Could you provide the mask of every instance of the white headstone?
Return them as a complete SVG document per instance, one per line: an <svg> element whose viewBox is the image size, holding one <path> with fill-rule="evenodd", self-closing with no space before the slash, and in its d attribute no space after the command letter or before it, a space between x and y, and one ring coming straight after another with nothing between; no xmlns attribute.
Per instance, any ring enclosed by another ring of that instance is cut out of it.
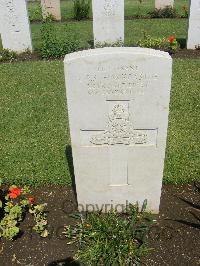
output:
<svg viewBox="0 0 200 266"><path fill-rule="evenodd" d="M172 60L168 53L142 48L102 48L65 55L65 72L70 130L78 201L80 210L107 210L113 206L117 211L124 210L126 204L138 202L141 206L146 198L148 202L148 209L157 214L159 209L164 163L168 121L172 66Z"/></svg>
<svg viewBox="0 0 200 266"><path fill-rule="evenodd" d="M27 0L0 0L0 9L1 25L2 23L1 30L1 36L3 48L12 50L18 52L23 52L27 50L27 49L31 51L32 51L32 46L30 28L27 10L26 1Z"/></svg>
<svg viewBox="0 0 200 266"><path fill-rule="evenodd" d="M97 45L114 44L119 43L123 43L124 41L124 0L92 0L93 18L93 24L94 44Z"/></svg>
<svg viewBox="0 0 200 266"><path fill-rule="evenodd" d="M168 7L166 6L173 7L174 3L174 0L155 0L155 8L158 9L162 9Z"/></svg>
<svg viewBox="0 0 200 266"><path fill-rule="evenodd" d="M189 21L188 36L187 45L187 49L194 49L199 46L200 48L200 0L191 0L190 5L190 12Z"/></svg>
<svg viewBox="0 0 200 266"><path fill-rule="evenodd" d="M52 15L55 20L61 20L61 13L60 4L60 0L41 0L42 12L43 18L46 18L47 16Z"/></svg>

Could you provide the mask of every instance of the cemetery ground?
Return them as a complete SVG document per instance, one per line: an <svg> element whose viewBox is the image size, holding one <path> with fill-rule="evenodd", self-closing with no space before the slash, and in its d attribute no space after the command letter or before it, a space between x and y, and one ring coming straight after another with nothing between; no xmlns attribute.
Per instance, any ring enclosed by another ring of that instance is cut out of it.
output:
<svg viewBox="0 0 200 266"><path fill-rule="evenodd" d="M136 0L125 0L125 19L135 18L148 17L150 17L148 13L154 10L155 2L154 0L144 0L140 1ZM67 0L61 1L61 10L62 20L69 20L67 21L73 20L73 0ZM40 21L42 20L42 16L39 4L39 1L34 2L30 0L28 7L29 11L29 15L30 21ZM186 0L176 0L174 8L175 7L178 16L185 16L185 7L187 11L188 9L188 1ZM91 19L92 15L91 9L90 12L89 19L90 17Z"/></svg>
<svg viewBox="0 0 200 266"><path fill-rule="evenodd" d="M69 213L76 213L76 203L71 185L73 177L73 168L70 144L69 129L66 125L67 117L63 65L61 61L50 61L20 62L12 64L0 64L1 78L0 82L1 92L1 135L0 139L1 155L1 176L6 177L8 183L20 185L30 185L38 202L47 202L48 220L48 225L51 233L47 238L43 239L36 235L30 228L32 221L28 215L22 226L22 235L12 242L7 240L0 240L0 258L2 266L13 265L60 265L54 261L63 260L68 266L77 249L77 245L67 245L67 241L62 233L64 225L75 224L77 219L70 217ZM161 208L157 223L151 228L147 241L152 249L143 260L143 265L199 265L199 239L200 235L199 224L199 183L199 146L198 137L199 127L198 123L199 115L199 77L200 63L199 59L174 59L173 66L173 75L167 148L164 177L164 186L162 191Z"/></svg>
<svg viewBox="0 0 200 266"><path fill-rule="evenodd" d="M151 38L164 38L167 40L169 36L173 35L180 42L181 46L172 57L189 58L199 58L200 54L200 50L186 50L187 23L187 19L139 19L137 20L125 20L125 46L137 46L137 42L143 39L145 34L151 36ZM77 21L63 22L56 22L52 23L53 27L53 34L62 40L69 40L69 43L78 42L78 50L93 48L92 41L93 43L92 26L92 21L87 20L78 22ZM34 49L34 54L27 53L20 55L16 60L20 61L27 60L36 60L41 59L41 49L43 41L41 32L42 28L42 23L31 23L32 40Z"/></svg>
<svg viewBox="0 0 200 266"><path fill-rule="evenodd" d="M76 212L76 206L73 192L71 188L64 186L44 186L33 190L36 194L38 199L42 202L48 202L48 215L50 235L46 238L42 238L34 233L31 229L32 221L28 216L24 221L21 227L24 233L14 241L0 240L0 260L1 266L31 265L36 266L75 266L81 265L77 262L73 262L73 256L77 249L76 244L67 245L67 241L63 233L63 225L72 225L76 223L76 219L73 218L68 214ZM194 204L199 204L199 194L198 187L191 185L182 185L176 186L168 185L164 185L162 193L160 213L156 224L151 227L147 240L150 250L148 255L143 258L141 266L167 265L174 266L185 266L187 265L196 266L200 265L199 249L200 225L197 218L199 214L191 205L180 199L185 199Z"/></svg>
<svg viewBox="0 0 200 266"><path fill-rule="evenodd" d="M28 214L22 223L21 234L13 241L0 239L0 266L15 265L31 265L35 266L52 265L79 265L78 262L70 263L78 248L75 244L67 245L67 241L63 233L65 225L75 225L78 221L69 214L77 213L76 201L73 189L74 182L73 165L66 104L63 64L60 60L40 60L39 52L41 47L41 15L37 4L30 2L29 7L29 15L32 21L31 27L34 51L33 55L26 55L19 58L19 62L5 63L0 64L0 173L8 185L15 184L19 186L29 185L38 203L47 203L48 226L50 234L47 238L41 238L32 231L31 226L33 222ZM173 57L173 73L170 108L168 136L161 204L159 216L155 216L156 221L150 228L147 238L147 243L150 250L148 255L143 258L141 265L153 266L157 265L184 266L189 265L193 266L200 265L199 247L200 231L200 223L199 212L200 208L199 157L200 146L199 139L199 118L200 50L189 51L181 48ZM153 8L153 0L139 2L126 0L125 5L125 46L135 46L138 40L143 39L143 31L155 38L174 36L184 45L187 34L187 19L183 18L165 19L147 19L148 14ZM74 36L80 45L79 49L86 49L90 47L92 39L92 23L91 19L78 22L73 20L72 7L72 1L61 1L61 6L63 21L54 23L56 34L64 39ZM184 15L182 7L187 4L187 0L176 0L176 6L179 16ZM130 20L134 17L146 17L142 19Z"/></svg>
<svg viewBox="0 0 200 266"><path fill-rule="evenodd" d="M14 181L21 185L62 184L71 184L70 169L66 168L66 156L69 152L70 140L69 129L66 125L67 117L63 65L61 61L56 60L49 62L44 61L28 62L23 62L12 64L0 64L1 76L0 84L1 90L1 124L3 129L1 133L0 141L1 145L1 171L0 176L4 176L8 178L14 177L14 180L10 179L10 184ZM166 157L165 178L165 183L171 183L175 184L192 182L198 180L199 160L198 154L199 148L198 137L199 127L198 123L199 115L199 85L200 63L200 59L174 59L173 66L173 75L169 123L168 144Z"/></svg>
<svg viewBox="0 0 200 266"><path fill-rule="evenodd" d="M167 38L171 35L173 35L177 38L186 40L187 32L187 19L140 19L136 20L125 20L125 46L136 46L138 41L143 38L144 32L154 38L160 38L164 37ZM73 35L75 38L80 44L80 50L89 48L93 38L92 35L92 21L82 21L80 22L70 22L54 23L55 29L57 36L62 36L63 39L70 39ZM41 31L42 23L32 23L31 26L33 45L36 50L40 50L41 45L42 41L41 36Z"/></svg>

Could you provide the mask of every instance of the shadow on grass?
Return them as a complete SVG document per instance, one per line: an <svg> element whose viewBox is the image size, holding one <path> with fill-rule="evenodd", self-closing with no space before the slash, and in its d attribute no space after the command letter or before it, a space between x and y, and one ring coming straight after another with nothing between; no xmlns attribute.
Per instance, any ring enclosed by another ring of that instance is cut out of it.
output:
<svg viewBox="0 0 200 266"><path fill-rule="evenodd" d="M66 259L54 261L48 264L47 266L80 266L80 263L76 261L72 258L66 258Z"/></svg>
<svg viewBox="0 0 200 266"><path fill-rule="evenodd" d="M77 195L76 188L75 177L74 172L73 161L72 150L71 145L67 145L65 150L66 160L67 158L68 168L69 170L72 183L72 187L75 195L76 203L77 201Z"/></svg>
<svg viewBox="0 0 200 266"><path fill-rule="evenodd" d="M177 38L177 42L179 43L181 49L187 48L186 47L187 40L184 38Z"/></svg>

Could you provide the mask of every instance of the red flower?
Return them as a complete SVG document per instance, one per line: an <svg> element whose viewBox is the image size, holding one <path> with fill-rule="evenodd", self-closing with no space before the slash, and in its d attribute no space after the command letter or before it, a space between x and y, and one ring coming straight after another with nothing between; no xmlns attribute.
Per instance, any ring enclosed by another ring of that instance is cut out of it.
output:
<svg viewBox="0 0 200 266"><path fill-rule="evenodd" d="M171 45L175 40L175 37L174 36L170 36L168 39Z"/></svg>
<svg viewBox="0 0 200 266"><path fill-rule="evenodd" d="M18 198L16 197L18 196L14 193L9 193L8 196L12 199Z"/></svg>
<svg viewBox="0 0 200 266"><path fill-rule="evenodd" d="M29 204L31 204L32 205L35 201L34 197L30 197L28 198Z"/></svg>
<svg viewBox="0 0 200 266"><path fill-rule="evenodd" d="M12 199L14 199L18 197L19 195L20 197L21 192L21 188L20 188L13 186L9 188L9 192L11 192L7 195Z"/></svg>

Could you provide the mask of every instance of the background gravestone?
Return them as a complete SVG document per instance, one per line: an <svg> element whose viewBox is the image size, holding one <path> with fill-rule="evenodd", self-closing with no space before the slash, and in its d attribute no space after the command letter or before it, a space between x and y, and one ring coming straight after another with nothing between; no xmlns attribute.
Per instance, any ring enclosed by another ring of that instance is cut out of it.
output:
<svg viewBox="0 0 200 266"><path fill-rule="evenodd" d="M27 0L0 0L0 21L2 25L1 30L1 36L3 48L12 50L18 52L23 52L27 50L27 49L31 51L32 51L32 46L30 28L27 10L26 1Z"/></svg>
<svg viewBox="0 0 200 266"><path fill-rule="evenodd" d="M168 53L142 48L102 48L70 54L65 56L65 73L72 148L79 210L87 210L88 204L92 204L90 210L108 209L113 205L120 211L127 202L132 203L138 201L141 207L144 200L148 200L148 208L155 213L159 211L159 207L163 173L168 120L172 67L172 60Z"/></svg>
<svg viewBox="0 0 200 266"><path fill-rule="evenodd" d="M46 18L47 16L52 15L55 20L61 20L61 13L60 4L60 0L41 0L42 12L43 18Z"/></svg>
<svg viewBox="0 0 200 266"><path fill-rule="evenodd" d="M191 0L190 5L189 25L188 30L188 36L187 45L187 49L194 49L199 46L200 48L200 0Z"/></svg>
<svg viewBox="0 0 200 266"><path fill-rule="evenodd" d="M124 0L94 0L92 1L93 17L93 25L94 41L95 45L122 43L124 42Z"/></svg>
<svg viewBox="0 0 200 266"><path fill-rule="evenodd" d="M160 9L162 9L168 6L173 7L174 3L174 0L155 0L155 8Z"/></svg>

